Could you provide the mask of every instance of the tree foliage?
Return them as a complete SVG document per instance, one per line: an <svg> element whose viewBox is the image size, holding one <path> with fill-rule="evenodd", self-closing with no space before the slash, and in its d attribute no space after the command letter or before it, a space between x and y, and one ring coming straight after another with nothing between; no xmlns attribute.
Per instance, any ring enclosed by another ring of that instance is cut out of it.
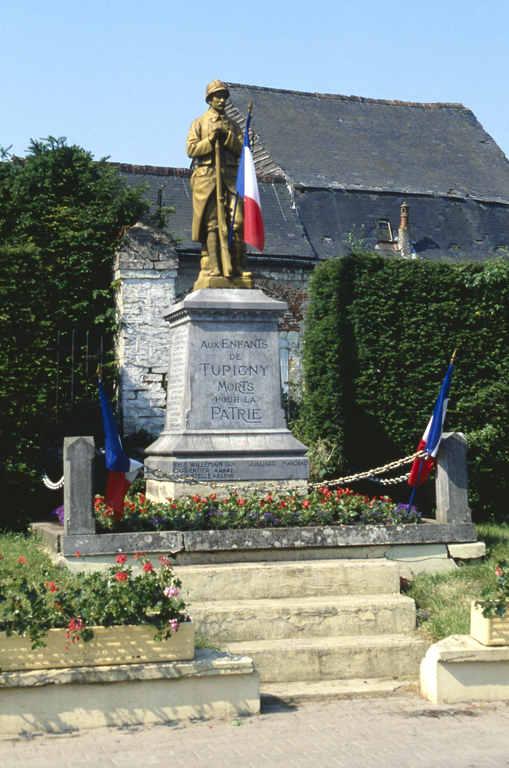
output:
<svg viewBox="0 0 509 768"><path fill-rule="evenodd" d="M33 141L25 159L12 158L4 150L0 170L0 309L4 338L0 351L0 406L3 412L0 427L0 480L9 490L4 506L8 519L16 508L31 514L27 492L34 489L29 479L35 475L45 428L51 415L54 401L54 370L49 349L54 346L57 331L68 332L72 329L90 329L97 320L109 319L109 328L113 331L113 300L112 269L114 253L126 228L148 213L149 205L142 197L145 188L130 189L105 159L95 163L91 154L77 146L67 146L65 139L50 138L42 141Z"/></svg>
<svg viewBox="0 0 509 768"><path fill-rule="evenodd" d="M430 417L453 349L459 349L445 426L446 431L461 431L469 442L469 476L471 504L478 519L504 515L509 478L509 263L506 253L480 263L453 264L441 262L402 260L364 252L352 252L347 258L329 261L317 268L310 281L310 306L304 344L305 389L300 418L300 435L309 441L324 440L338 445L339 458L334 470L366 470L413 453ZM427 505L431 501L430 489L418 492ZM406 497L408 486L400 492Z"/></svg>
<svg viewBox="0 0 509 768"><path fill-rule="evenodd" d="M65 139L50 139L32 143L26 159L0 163L0 243L17 246L32 244L39 249L41 262L46 272L45 288L48 313L54 327L73 327L90 324L110 306L108 292L111 285L113 256L124 230L148 212L149 205L142 198L143 188L129 189L115 169L102 160L95 163L90 153L76 146L67 146Z"/></svg>

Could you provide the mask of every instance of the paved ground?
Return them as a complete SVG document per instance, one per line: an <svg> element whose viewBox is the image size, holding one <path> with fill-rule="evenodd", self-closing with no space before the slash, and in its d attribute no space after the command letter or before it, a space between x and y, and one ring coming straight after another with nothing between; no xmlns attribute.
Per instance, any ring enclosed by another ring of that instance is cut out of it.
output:
<svg viewBox="0 0 509 768"><path fill-rule="evenodd" d="M410 693L387 698L313 701L289 707L277 705L264 707L260 716L232 721L206 721L126 728L106 728L61 735L36 735L28 737L0 736L0 767L5 768L75 768L95 766L99 768L149 768L153 766L168 768L222 767L260 768L274 765L309 768L381 768L490 768L494 766L509 766L509 702L470 705L435 706Z"/></svg>

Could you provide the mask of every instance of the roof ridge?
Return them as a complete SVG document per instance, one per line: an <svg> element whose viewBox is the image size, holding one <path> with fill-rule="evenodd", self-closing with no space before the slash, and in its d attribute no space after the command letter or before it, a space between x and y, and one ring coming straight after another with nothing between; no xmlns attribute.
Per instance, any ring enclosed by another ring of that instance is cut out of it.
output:
<svg viewBox="0 0 509 768"><path fill-rule="evenodd" d="M129 164L125 163L108 161L104 164L118 168L121 173L130 173L142 175L168 176L190 178L193 170L185 168L166 167ZM268 183L276 183L285 182L285 177L282 172L262 173L256 173L258 181Z"/></svg>
<svg viewBox="0 0 509 768"><path fill-rule="evenodd" d="M470 112L472 111L466 107L461 103L443 103L439 102L433 103L427 103L409 102L398 100L388 100L368 98L367 97L349 96L337 94L327 94L315 92L305 92L293 90L266 87L227 82L226 85L230 88L241 88L276 93L284 93L318 98L319 99L333 99L345 101L350 101L362 103L376 104L394 106L402 106L429 109L446 108L450 108L463 109Z"/></svg>
<svg viewBox="0 0 509 768"><path fill-rule="evenodd" d="M129 164L125 163L109 161L105 164L116 167L122 172L144 175L174 176L179 177L191 177L192 173L192 170L188 168L183 168L167 167L144 165Z"/></svg>

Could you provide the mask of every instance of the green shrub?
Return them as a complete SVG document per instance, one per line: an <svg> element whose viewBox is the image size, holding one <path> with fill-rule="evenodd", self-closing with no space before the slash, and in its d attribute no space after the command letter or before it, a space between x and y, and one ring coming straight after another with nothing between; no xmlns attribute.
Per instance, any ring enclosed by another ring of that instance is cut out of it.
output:
<svg viewBox="0 0 509 768"><path fill-rule="evenodd" d="M464 432L469 442L469 477L471 502L476 519L504 518L509 480L509 262L506 253L482 263L461 264L389 258L367 252L352 252L347 258L328 261L317 268L310 279L310 304L304 341L304 391L297 433L302 440L314 443L321 439L337 446L340 454L328 474L367 470L413 453L430 417L454 347L459 349L445 426L446 431ZM419 490L419 506L427 512L433 503L431 483ZM408 495L408 485L401 492L403 501Z"/></svg>

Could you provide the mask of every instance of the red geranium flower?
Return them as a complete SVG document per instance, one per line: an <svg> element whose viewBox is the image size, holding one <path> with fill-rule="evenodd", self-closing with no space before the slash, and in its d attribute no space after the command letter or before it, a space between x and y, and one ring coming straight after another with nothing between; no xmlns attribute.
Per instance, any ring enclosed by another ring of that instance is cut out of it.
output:
<svg viewBox="0 0 509 768"><path fill-rule="evenodd" d="M147 562L143 564L143 570L145 573L149 573L153 571L153 565L149 562Z"/></svg>
<svg viewBox="0 0 509 768"><path fill-rule="evenodd" d="M118 571L115 575L115 579L120 582L124 582L128 579L128 575L127 573L122 571Z"/></svg>

